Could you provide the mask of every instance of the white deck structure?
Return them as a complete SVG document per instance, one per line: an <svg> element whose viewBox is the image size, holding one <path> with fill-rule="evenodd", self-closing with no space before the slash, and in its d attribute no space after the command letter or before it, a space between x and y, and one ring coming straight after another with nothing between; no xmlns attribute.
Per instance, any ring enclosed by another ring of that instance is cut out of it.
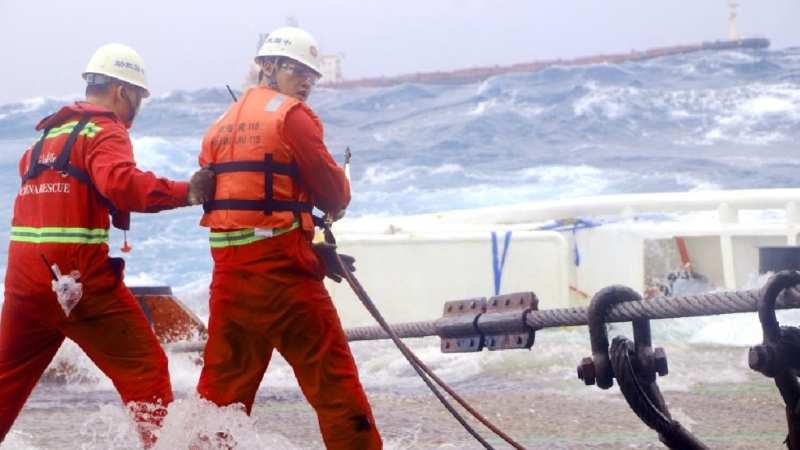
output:
<svg viewBox="0 0 800 450"><path fill-rule="evenodd" d="M394 218L344 220L333 225L340 251L357 257L356 276L389 323L436 320L441 314L445 301L524 291L536 292L542 309L586 305L595 291L612 284L625 284L643 293L666 280L667 274L685 268L675 238L682 238L694 269L709 280L702 288L736 290L752 285L759 272L759 247L796 246L800 229L800 189L773 189L702 192L645 194L590 197ZM346 328L375 323L346 284L327 283Z"/></svg>

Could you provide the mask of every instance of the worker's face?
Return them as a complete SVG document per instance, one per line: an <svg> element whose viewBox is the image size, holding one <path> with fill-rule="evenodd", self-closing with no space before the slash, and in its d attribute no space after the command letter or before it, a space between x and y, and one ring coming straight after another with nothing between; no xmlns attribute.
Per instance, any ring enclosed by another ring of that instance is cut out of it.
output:
<svg viewBox="0 0 800 450"><path fill-rule="evenodd" d="M294 60L286 58L282 58L275 68L278 91L284 94L303 101L308 97L320 76L319 74L307 66Z"/></svg>

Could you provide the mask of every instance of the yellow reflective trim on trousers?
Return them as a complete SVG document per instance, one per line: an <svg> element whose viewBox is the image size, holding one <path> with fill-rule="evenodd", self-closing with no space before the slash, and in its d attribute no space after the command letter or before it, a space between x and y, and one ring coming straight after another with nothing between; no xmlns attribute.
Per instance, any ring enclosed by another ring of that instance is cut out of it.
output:
<svg viewBox="0 0 800 450"><path fill-rule="evenodd" d="M72 122L67 122L60 126L50 130L46 137L46 139L54 138L64 134L68 134L72 132L79 121L70 121ZM88 122L78 134L91 138L95 137L102 129L102 128L92 122Z"/></svg>
<svg viewBox="0 0 800 450"><path fill-rule="evenodd" d="M268 237L255 235L255 229L247 229L225 232L210 232L209 240L211 248L219 248L231 246L236 246L249 244L258 241L275 237L295 229L299 228L299 222L295 221L289 228L273 229L272 236Z"/></svg>
<svg viewBox="0 0 800 450"><path fill-rule="evenodd" d="M105 229L70 228L50 227L43 228L20 227L11 227L10 240L12 241L32 243L71 243L94 244L107 243L109 238L109 231Z"/></svg>

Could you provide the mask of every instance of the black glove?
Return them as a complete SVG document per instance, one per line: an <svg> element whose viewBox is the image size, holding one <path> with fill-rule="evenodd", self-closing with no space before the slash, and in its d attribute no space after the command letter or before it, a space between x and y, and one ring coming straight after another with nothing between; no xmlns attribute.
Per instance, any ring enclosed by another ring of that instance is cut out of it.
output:
<svg viewBox="0 0 800 450"><path fill-rule="evenodd" d="M215 173L207 167L204 167L193 174L189 182L189 188L187 194L187 205L198 205L213 200L215 195L216 181Z"/></svg>
<svg viewBox="0 0 800 450"><path fill-rule="evenodd" d="M351 256L343 254L337 254L337 245L324 242L320 242L312 245L313 249L324 262L326 266L327 272L326 276L337 283L341 283L344 272L341 263L343 263L348 272L355 272L355 258Z"/></svg>

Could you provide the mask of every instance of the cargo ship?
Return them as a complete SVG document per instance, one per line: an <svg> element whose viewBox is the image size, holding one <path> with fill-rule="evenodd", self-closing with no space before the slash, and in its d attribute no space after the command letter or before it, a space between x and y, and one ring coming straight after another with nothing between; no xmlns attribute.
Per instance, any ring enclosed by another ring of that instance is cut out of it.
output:
<svg viewBox="0 0 800 450"><path fill-rule="evenodd" d="M407 83L450 85L476 83L500 74L539 71L555 66L580 66L593 64L616 63L645 60L670 55L676 55L704 51L714 51L744 49L767 49L770 45L769 39L761 37L746 38L737 34L735 22L737 3L729 2L728 29L728 39L702 42L698 44L680 45L650 48L643 50L633 50L627 53L603 54L567 59L542 60L503 66L500 65L459 69L450 71L421 72L394 76L386 76L355 79L350 80L343 77L341 67L345 56L341 54L324 54L322 66L323 76L318 85L323 88L340 89L371 87L383 87ZM243 88L247 88L257 84L258 66L252 65ZM286 20L288 26L298 26L297 20L291 17ZM259 45L266 38L268 34L262 34L259 39Z"/></svg>
<svg viewBox="0 0 800 450"><path fill-rule="evenodd" d="M501 74L519 72L534 72L555 66L577 66L606 63L620 63L630 61L639 61L669 55L683 54L700 51L711 51L737 49L761 49L769 47L770 41L765 38L743 38L737 40L725 41L704 42L700 44L650 48L643 51L634 51L622 54L595 55L567 60L560 59L530 62L506 66L480 67L448 71L424 72L388 77L380 77L349 80L333 80L323 84L324 77L320 82L319 87L341 89L367 87L381 87L407 83L437 84L441 85L454 84L467 84L481 81L493 76Z"/></svg>

